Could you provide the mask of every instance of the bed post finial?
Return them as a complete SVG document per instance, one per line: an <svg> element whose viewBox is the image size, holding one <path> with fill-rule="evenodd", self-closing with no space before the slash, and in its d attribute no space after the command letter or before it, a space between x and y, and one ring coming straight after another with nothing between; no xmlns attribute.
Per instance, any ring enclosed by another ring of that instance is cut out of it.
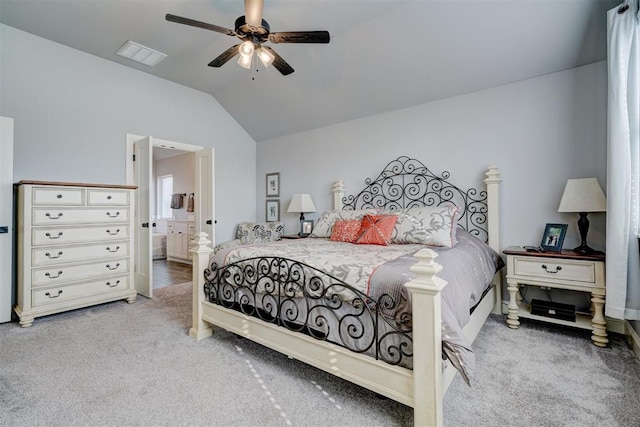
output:
<svg viewBox="0 0 640 427"><path fill-rule="evenodd" d="M192 321L192 326L189 332L189 336L198 340L206 337L212 335L212 328L202 318L202 302L205 301L204 288L204 271L208 268L209 258L213 250L210 246L211 241L207 239L208 235L204 232L200 232L194 235L189 252L193 254L192 276L193 294Z"/></svg>
<svg viewBox="0 0 640 427"><path fill-rule="evenodd" d="M414 418L414 426L443 426L443 408L442 351L441 322L441 292L448 282L435 275L443 268L433 260L439 255L431 249L422 249L414 255L418 261L409 269L418 276L404 285L411 291L412 301L412 324L416 325L413 330Z"/></svg>
<svg viewBox="0 0 640 427"><path fill-rule="evenodd" d="M340 179L333 184L332 190L334 194L334 210L343 210L343 199L345 191L344 188L344 182Z"/></svg>

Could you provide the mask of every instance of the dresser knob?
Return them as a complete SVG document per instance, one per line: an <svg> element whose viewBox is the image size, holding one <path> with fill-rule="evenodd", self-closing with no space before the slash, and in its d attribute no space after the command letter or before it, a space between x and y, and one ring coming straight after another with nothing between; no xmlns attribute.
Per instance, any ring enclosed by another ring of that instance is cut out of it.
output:
<svg viewBox="0 0 640 427"><path fill-rule="evenodd" d="M55 276L51 276L51 274L49 272L45 273L45 276L49 277L51 279L57 278L63 273L62 271L58 271L58 274Z"/></svg>
<svg viewBox="0 0 640 427"><path fill-rule="evenodd" d="M106 250L111 253L114 253L118 251L120 247L119 246L115 246L117 247L113 250L112 251L110 247L106 247Z"/></svg>
<svg viewBox="0 0 640 427"><path fill-rule="evenodd" d="M111 232L111 230L107 229L106 232L110 235L117 235L119 233L120 229L115 230L115 232Z"/></svg>
<svg viewBox="0 0 640 427"><path fill-rule="evenodd" d="M116 212L115 215L113 215L109 212L105 213L111 218L115 218L119 216L120 212Z"/></svg>
<svg viewBox="0 0 640 427"><path fill-rule="evenodd" d="M120 281L121 280L118 280L114 283L116 284L112 284L111 282L106 282L106 285L111 288L117 287L119 285Z"/></svg>
<svg viewBox="0 0 640 427"><path fill-rule="evenodd" d="M58 291L57 295L51 295L50 292L46 292L45 295L46 296L48 296L50 298L56 298L60 296L63 291L64 290L58 290Z"/></svg>
<svg viewBox="0 0 640 427"><path fill-rule="evenodd" d="M58 219L63 216L63 213L58 213L57 217L52 217L48 211L45 215L48 217L50 218L48 219L54 219L52 220Z"/></svg>
<svg viewBox="0 0 640 427"><path fill-rule="evenodd" d="M59 199L61 199L63 197L62 194L58 194L56 197Z"/></svg>
<svg viewBox="0 0 640 427"><path fill-rule="evenodd" d="M60 258L60 256L64 253L61 251L59 251L57 255L58 256L53 256L48 252L44 254L50 259L55 259Z"/></svg>
<svg viewBox="0 0 640 427"><path fill-rule="evenodd" d="M560 266L556 266L555 272L548 269L547 265L544 264L540 267L543 269L548 273L555 274L559 272L563 268Z"/></svg>
<svg viewBox="0 0 640 427"><path fill-rule="evenodd" d="M46 233L45 235L49 238L52 239L56 239L60 238L63 234L63 232L58 232L58 235L54 237L53 235L52 237L50 233Z"/></svg>
<svg viewBox="0 0 640 427"><path fill-rule="evenodd" d="M113 267L112 268L110 264L107 264L106 267L107 268L110 270L114 270L118 268L120 264L118 263Z"/></svg>

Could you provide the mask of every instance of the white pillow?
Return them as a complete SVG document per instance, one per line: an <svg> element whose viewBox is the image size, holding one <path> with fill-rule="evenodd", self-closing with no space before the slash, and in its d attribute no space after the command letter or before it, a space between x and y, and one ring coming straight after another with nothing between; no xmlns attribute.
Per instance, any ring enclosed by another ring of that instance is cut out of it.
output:
<svg viewBox="0 0 640 427"><path fill-rule="evenodd" d="M452 247L457 244L456 233L460 210L457 206L427 206L423 207L415 207L396 210L388 210L381 212L384 214L396 214L398 217L391 239L391 244L399 244L414 243L446 247Z"/></svg>
<svg viewBox="0 0 640 427"><path fill-rule="evenodd" d="M370 208L372 209L352 210L337 210L324 212L318 219L314 228L310 236L311 237L330 238L334 223L338 220L361 220L365 214L377 214L380 209Z"/></svg>

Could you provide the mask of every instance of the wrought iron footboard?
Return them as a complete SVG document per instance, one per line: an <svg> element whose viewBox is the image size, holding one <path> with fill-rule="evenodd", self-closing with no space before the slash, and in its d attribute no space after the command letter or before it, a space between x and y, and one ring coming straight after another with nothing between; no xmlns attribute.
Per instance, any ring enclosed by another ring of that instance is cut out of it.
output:
<svg viewBox="0 0 640 427"><path fill-rule="evenodd" d="M205 278L204 294L207 301L252 316L295 332L304 333L316 339L330 342L354 352L367 354L392 365L411 366L413 349L410 329L393 317L399 303L387 293L374 300L338 278L302 262L280 257L255 257L219 267L214 261L204 272Z"/></svg>

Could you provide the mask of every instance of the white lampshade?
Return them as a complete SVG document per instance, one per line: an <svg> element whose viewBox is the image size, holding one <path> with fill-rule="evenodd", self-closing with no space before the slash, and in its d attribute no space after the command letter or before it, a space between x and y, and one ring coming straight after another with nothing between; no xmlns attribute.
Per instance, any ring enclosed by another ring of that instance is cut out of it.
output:
<svg viewBox="0 0 640 427"><path fill-rule="evenodd" d="M596 178L587 178L583 179L568 179L558 210L558 212L602 212L606 211L606 199L602 190Z"/></svg>
<svg viewBox="0 0 640 427"><path fill-rule="evenodd" d="M309 194L294 194L292 199L289 205L287 212L306 213L311 212L315 212L316 210L315 206Z"/></svg>

